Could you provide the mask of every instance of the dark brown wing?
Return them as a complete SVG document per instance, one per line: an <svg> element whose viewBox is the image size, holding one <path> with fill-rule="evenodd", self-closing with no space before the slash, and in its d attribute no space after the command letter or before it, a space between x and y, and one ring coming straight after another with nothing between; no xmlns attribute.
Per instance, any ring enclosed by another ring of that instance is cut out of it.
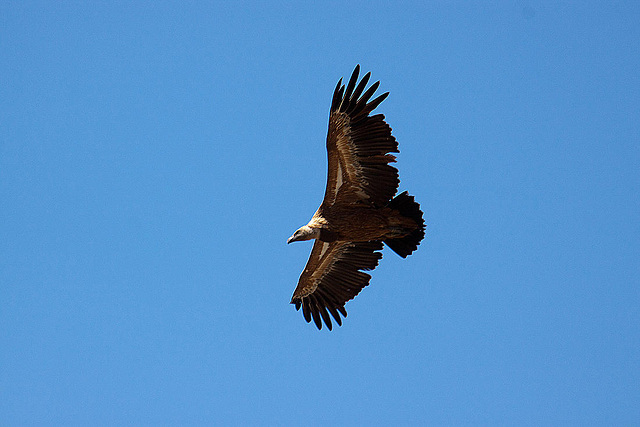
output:
<svg viewBox="0 0 640 427"><path fill-rule="evenodd" d="M382 242L375 241L367 242L355 242L337 241L329 243L316 240L306 266L300 277L298 285L293 295L291 302L298 310L302 307L305 320L309 322L313 319L317 327L321 329L323 320L329 330L333 329L329 312L338 324L343 324L339 313L346 317L347 313L344 307L345 303L353 298L369 283L370 275L359 270L371 270L376 267L381 256Z"/></svg>
<svg viewBox="0 0 640 427"><path fill-rule="evenodd" d="M355 69L346 87L339 81L334 92L330 113L327 140L328 164L328 179L323 205L331 207L337 200L348 203L372 203L377 206L384 206L395 194L399 185L398 170L388 164L396 159L390 152L398 152L398 143L391 134L391 129L381 114L368 116L388 95L388 91L369 102L379 85L379 81L364 91L371 74L366 74L356 86L359 73L359 64Z"/></svg>

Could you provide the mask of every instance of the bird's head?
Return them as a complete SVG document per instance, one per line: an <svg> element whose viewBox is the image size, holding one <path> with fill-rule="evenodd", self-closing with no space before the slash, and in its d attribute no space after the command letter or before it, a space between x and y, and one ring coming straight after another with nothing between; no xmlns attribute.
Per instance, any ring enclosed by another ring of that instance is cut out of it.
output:
<svg viewBox="0 0 640 427"><path fill-rule="evenodd" d="M287 241L288 244L297 241L301 241L314 239L319 238L320 230L316 228L312 228L306 225L297 230Z"/></svg>

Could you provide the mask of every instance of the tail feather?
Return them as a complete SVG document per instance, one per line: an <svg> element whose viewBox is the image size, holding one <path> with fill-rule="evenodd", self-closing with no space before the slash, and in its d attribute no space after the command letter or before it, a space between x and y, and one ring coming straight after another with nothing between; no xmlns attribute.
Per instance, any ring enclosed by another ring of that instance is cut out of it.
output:
<svg viewBox="0 0 640 427"><path fill-rule="evenodd" d="M425 235L425 226L423 218L423 214L418 203L405 191L391 200L387 206L400 212L401 215L412 219L417 223L418 227L406 236L401 238L389 239L383 241L387 246L403 258L405 258L416 250Z"/></svg>

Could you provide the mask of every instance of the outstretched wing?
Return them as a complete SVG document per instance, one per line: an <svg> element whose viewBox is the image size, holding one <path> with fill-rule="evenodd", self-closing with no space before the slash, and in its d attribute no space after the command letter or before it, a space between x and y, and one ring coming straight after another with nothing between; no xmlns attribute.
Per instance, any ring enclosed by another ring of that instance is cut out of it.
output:
<svg viewBox="0 0 640 427"><path fill-rule="evenodd" d="M363 242L355 242L337 241L329 243L316 240L306 266L300 277L298 285L293 295L291 302L298 310L302 307L305 320L309 322L313 319L317 327L321 329L323 320L329 330L333 329L329 312L338 324L343 324L340 315L346 317L347 313L344 307L345 303L353 298L369 283L370 275L361 271L375 269L381 256L382 242L377 241Z"/></svg>
<svg viewBox="0 0 640 427"><path fill-rule="evenodd" d="M378 81L364 91L371 74L366 74L356 86L360 67L357 65L346 87L339 81L334 92L330 113L327 139L328 167L327 185L323 202L323 206L331 206L338 200L347 203L372 203L377 206L383 206L395 195L399 183L398 170L388 164L396 159L390 152L398 152L398 143L391 134L391 129L385 121L383 114L369 115L388 95L388 91L369 102L379 85Z"/></svg>

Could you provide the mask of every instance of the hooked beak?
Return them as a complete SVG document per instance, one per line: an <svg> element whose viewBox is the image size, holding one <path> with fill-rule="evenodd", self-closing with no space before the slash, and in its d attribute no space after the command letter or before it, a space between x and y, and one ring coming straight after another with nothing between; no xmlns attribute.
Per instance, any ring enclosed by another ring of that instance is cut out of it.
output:
<svg viewBox="0 0 640 427"><path fill-rule="evenodd" d="M294 239L296 238L292 235L289 239L288 237L287 244L289 244L297 240L298 239Z"/></svg>

